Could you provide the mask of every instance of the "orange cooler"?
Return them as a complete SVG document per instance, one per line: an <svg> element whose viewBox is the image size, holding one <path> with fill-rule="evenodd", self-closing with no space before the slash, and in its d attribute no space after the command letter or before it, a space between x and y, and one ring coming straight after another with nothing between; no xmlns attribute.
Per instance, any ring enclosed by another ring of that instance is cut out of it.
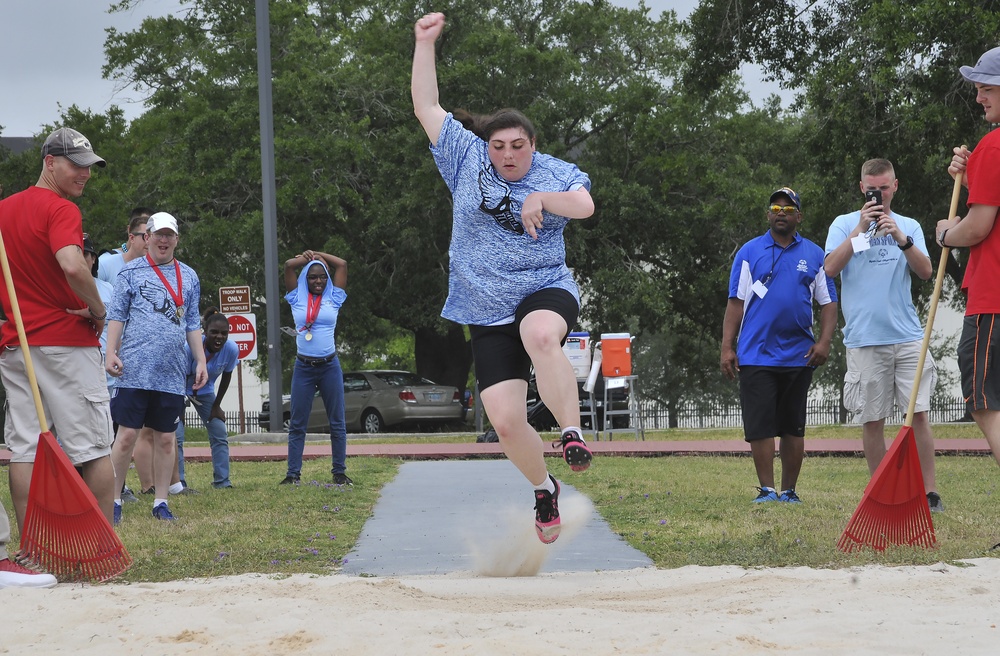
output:
<svg viewBox="0 0 1000 656"><path fill-rule="evenodd" d="M606 377L630 376L632 371L631 358L631 336L627 333L610 333L601 335L602 365L602 374Z"/></svg>

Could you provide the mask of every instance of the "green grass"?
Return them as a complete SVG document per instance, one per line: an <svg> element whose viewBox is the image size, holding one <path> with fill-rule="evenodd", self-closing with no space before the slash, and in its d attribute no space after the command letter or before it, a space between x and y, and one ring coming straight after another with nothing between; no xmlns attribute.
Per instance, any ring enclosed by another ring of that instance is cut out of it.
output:
<svg viewBox="0 0 1000 656"><path fill-rule="evenodd" d="M693 456L650 458L599 457L588 473L574 474L556 457L548 460L553 473L589 496L612 529L663 569L687 565L794 566L837 568L868 564L900 565L950 562L987 555L987 549L1000 540L1000 472L991 456L938 456L936 474L947 512L932 516L939 545L936 549L893 548L879 554L869 550L842 555L835 544L860 500L869 476L863 459L852 457L809 457L804 464L798 488L805 504L750 504L757 491L751 458ZM126 582L161 581L256 572L279 574L335 572L355 543L384 486L396 475L399 459L351 457L347 465L355 487L331 486L328 458L305 461L300 486L277 486L285 473L285 462L232 462L233 490L211 489L211 463L187 463L187 481L202 494L171 498L171 508L180 520L164 524L150 517L151 498L143 495L139 504L126 504L119 532L136 564L118 580ZM738 430L670 431L664 439L740 439ZM857 427L819 427L808 432L830 438L857 437ZM0 501L11 512L6 468L0 468ZM951 426L934 428L938 437L978 437ZM444 441L415 435L390 438L394 441ZM134 472L129 473L129 486L139 488ZM472 442L474 435L463 435L453 441ZM530 515L530 496L524 510Z"/></svg>
<svg viewBox="0 0 1000 656"><path fill-rule="evenodd" d="M561 465L558 475L587 495L613 530L663 568L698 565L845 567L871 563L891 565L921 564L981 557L1000 539L1000 474L992 457L949 456L936 458L937 481L946 505L946 512L933 515L938 548L894 548L878 554L869 550L847 555L836 550L836 542L860 501L869 477L863 459L826 457L806 458L797 489L805 503L799 505L772 503L757 505L750 503L758 492L751 458L694 456L658 458L600 458L586 474L573 476Z"/></svg>

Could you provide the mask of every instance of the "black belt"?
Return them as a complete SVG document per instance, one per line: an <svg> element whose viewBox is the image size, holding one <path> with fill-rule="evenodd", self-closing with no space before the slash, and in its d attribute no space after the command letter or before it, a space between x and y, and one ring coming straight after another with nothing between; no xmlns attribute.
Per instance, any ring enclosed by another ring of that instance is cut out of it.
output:
<svg viewBox="0 0 1000 656"><path fill-rule="evenodd" d="M315 367L325 365L331 363L336 356L336 353L328 356L320 358L301 355L296 356L298 361L306 365Z"/></svg>

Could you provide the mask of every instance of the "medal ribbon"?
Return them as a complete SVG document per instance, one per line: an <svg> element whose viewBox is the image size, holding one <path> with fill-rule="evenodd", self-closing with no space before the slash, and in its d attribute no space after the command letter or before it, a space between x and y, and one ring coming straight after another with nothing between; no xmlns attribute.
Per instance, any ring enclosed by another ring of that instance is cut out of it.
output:
<svg viewBox="0 0 1000 656"><path fill-rule="evenodd" d="M322 296L310 294L307 303L306 321L304 326L301 330L309 331L318 316L321 304Z"/></svg>
<svg viewBox="0 0 1000 656"><path fill-rule="evenodd" d="M177 308L183 308L182 279L178 261L174 258L174 264L177 287L176 294L172 288L157 264L156 265L148 253L146 259L164 285L169 294L174 301Z"/></svg>

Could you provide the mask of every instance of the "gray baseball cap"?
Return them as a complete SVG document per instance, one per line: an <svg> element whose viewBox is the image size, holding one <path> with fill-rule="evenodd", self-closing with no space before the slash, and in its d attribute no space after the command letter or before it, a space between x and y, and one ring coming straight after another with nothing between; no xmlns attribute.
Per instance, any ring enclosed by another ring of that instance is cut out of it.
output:
<svg viewBox="0 0 1000 656"><path fill-rule="evenodd" d="M42 147L42 157L49 155L65 157L78 166L85 167L96 165L106 167L106 161L94 152L90 142L83 134L71 128L64 127L58 129L47 137Z"/></svg>
<svg viewBox="0 0 1000 656"><path fill-rule="evenodd" d="M988 51L981 56L975 67L963 66L960 68L960 72L963 77L970 82L993 85L1000 85L1000 47L996 47Z"/></svg>

